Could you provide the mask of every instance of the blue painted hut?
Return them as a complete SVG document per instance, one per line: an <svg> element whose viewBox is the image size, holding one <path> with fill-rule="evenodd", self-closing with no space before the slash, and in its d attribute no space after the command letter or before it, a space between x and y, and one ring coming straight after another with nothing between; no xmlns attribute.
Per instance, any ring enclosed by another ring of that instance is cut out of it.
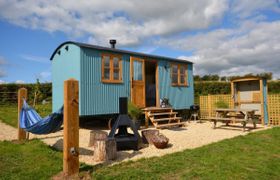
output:
<svg viewBox="0 0 280 180"><path fill-rule="evenodd" d="M111 47L105 47L69 41L63 43L56 48L51 57L52 65L53 108L53 110L60 108L63 103L63 82L70 78L76 78L79 82L79 110L80 116L105 115L118 113L118 103L119 97L127 97L135 104L140 107L160 106L160 99L167 98L174 109L188 109L194 102L193 73L193 64L189 61L166 57L141 53L118 49L114 48L114 41L112 41Z"/></svg>

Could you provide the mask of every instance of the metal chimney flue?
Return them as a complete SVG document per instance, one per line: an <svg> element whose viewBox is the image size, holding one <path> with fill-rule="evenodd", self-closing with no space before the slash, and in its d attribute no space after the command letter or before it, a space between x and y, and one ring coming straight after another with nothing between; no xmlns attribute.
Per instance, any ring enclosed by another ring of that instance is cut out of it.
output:
<svg viewBox="0 0 280 180"><path fill-rule="evenodd" d="M122 114L128 114L128 101L127 97L120 97L119 100L119 113Z"/></svg>
<svg viewBox="0 0 280 180"><path fill-rule="evenodd" d="M111 48L115 48L115 46L117 42L115 39L111 39L109 42L111 44Z"/></svg>

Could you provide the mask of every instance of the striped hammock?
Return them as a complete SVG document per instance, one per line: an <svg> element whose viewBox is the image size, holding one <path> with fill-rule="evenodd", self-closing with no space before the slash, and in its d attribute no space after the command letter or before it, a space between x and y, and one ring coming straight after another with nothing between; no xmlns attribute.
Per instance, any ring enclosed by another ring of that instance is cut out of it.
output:
<svg viewBox="0 0 280 180"><path fill-rule="evenodd" d="M47 134L56 132L60 129L63 122L63 106L56 112L55 112L44 118L41 118L41 117L33 108L29 106L25 100L24 100L22 109L20 113L20 128L21 128L28 132L35 134Z"/></svg>

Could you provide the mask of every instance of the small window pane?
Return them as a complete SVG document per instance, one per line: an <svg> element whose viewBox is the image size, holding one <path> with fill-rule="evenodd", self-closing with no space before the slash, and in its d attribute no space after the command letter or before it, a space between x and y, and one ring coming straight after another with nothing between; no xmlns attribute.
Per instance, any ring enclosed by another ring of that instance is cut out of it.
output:
<svg viewBox="0 0 280 180"><path fill-rule="evenodd" d="M175 74L173 74L172 77L172 84L177 84L178 82L178 76Z"/></svg>
<svg viewBox="0 0 280 180"><path fill-rule="evenodd" d="M181 84L185 84L185 76L180 76L180 82Z"/></svg>
<svg viewBox="0 0 280 180"><path fill-rule="evenodd" d="M142 62L138 61L133 61L133 74L134 80L142 81L141 80L143 79L142 75L143 77L142 70Z"/></svg>
<svg viewBox="0 0 280 180"><path fill-rule="evenodd" d="M118 57L114 57L113 60L113 64L114 68L119 68L119 58Z"/></svg>
<svg viewBox="0 0 280 180"><path fill-rule="evenodd" d="M182 66L180 68L180 73L181 75L185 74L185 68L186 67Z"/></svg>
<svg viewBox="0 0 280 180"><path fill-rule="evenodd" d="M110 69L104 69L104 79L110 79Z"/></svg>
<svg viewBox="0 0 280 180"><path fill-rule="evenodd" d="M107 56L102 57L104 58L104 65L105 67L109 67L110 65L110 58L111 57Z"/></svg>
<svg viewBox="0 0 280 180"><path fill-rule="evenodd" d="M177 74L178 72L178 66L176 65L172 65L172 72L173 74Z"/></svg>
<svg viewBox="0 0 280 180"><path fill-rule="evenodd" d="M113 76L114 80L119 80L119 70L114 70L114 72Z"/></svg>

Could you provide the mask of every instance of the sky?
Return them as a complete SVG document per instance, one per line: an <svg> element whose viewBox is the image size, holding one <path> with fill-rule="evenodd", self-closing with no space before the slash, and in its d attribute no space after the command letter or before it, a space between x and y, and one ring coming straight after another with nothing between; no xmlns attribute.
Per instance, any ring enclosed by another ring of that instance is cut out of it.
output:
<svg viewBox="0 0 280 180"><path fill-rule="evenodd" d="M33 83L38 79L42 82L51 82L51 64L50 57L56 47L65 41L75 41L109 47L109 39L117 39L116 48L189 60L194 63L194 74L198 75L215 74L222 76L242 75L252 73L272 72L274 79L280 78L280 0L152 0L117 0L91 0L83 1L69 0L65 1L57 0L0 0L0 83Z"/></svg>

